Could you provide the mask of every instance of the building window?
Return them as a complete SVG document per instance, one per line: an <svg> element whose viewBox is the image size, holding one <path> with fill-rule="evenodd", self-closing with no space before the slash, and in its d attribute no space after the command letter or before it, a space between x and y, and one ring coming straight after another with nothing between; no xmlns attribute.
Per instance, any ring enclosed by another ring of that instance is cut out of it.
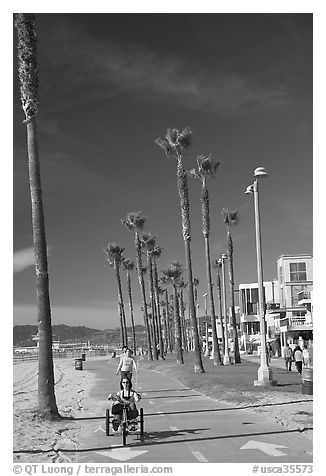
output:
<svg viewBox="0 0 326 476"><path fill-rule="evenodd" d="M300 263L290 263L290 280L291 282L298 281L306 281L306 263L302 262L298 262Z"/></svg>
<svg viewBox="0 0 326 476"><path fill-rule="evenodd" d="M304 317L306 315L306 311L292 311L292 317Z"/></svg>
<svg viewBox="0 0 326 476"><path fill-rule="evenodd" d="M291 306L294 307L298 306L298 299L299 301L298 293L301 291L307 291L307 286L303 285L295 285L291 286Z"/></svg>

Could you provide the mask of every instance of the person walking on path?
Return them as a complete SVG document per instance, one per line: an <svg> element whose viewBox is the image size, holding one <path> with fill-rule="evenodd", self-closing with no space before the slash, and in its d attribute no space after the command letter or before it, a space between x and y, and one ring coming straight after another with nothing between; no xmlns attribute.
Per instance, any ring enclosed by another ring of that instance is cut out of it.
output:
<svg viewBox="0 0 326 476"><path fill-rule="evenodd" d="M137 366L135 361L132 355L132 353L131 349L127 348L124 354L121 356L119 364L116 373L117 376L120 373L121 378L120 387L122 390L122 381L124 377L127 377L130 382L131 382L133 369L137 372Z"/></svg>
<svg viewBox="0 0 326 476"><path fill-rule="evenodd" d="M302 352L303 363L303 367L308 368L309 368L311 364L310 353L307 347L307 345L304 345Z"/></svg>
<svg viewBox="0 0 326 476"><path fill-rule="evenodd" d="M292 363L292 351L288 343L287 342L284 353L285 365L286 370L291 371Z"/></svg>
<svg viewBox="0 0 326 476"><path fill-rule="evenodd" d="M302 372L302 364L303 362L302 351L299 345L297 345L294 350L293 353L293 359L297 370L300 375Z"/></svg>

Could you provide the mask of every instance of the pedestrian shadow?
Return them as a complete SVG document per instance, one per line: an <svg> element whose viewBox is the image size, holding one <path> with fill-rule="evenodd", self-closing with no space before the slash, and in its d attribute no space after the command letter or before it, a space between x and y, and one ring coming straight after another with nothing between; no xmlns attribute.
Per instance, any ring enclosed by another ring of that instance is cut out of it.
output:
<svg viewBox="0 0 326 476"><path fill-rule="evenodd" d="M225 408L198 409L190 410L183 410L167 412L160 413L164 415L187 414L198 413L219 412L234 411L265 407L275 406L279 406L293 404L309 402L313 402L313 399L309 399L305 400L299 400L284 402L257 404L241 406ZM157 416L157 413L144 413L144 416Z"/></svg>
<svg viewBox="0 0 326 476"><path fill-rule="evenodd" d="M210 441L215 441L227 439L240 438L256 437L270 435L276 435L296 433L302 433L305 431L312 430L312 427L307 427L300 429L293 429L281 430L267 431L247 433L242 433L223 435L217 435L195 438L190 438L174 439L167 441L156 441L161 438L161 433L157 432L145 433L143 442L142 442L144 446L148 446L168 444L183 443L199 442ZM187 433L185 432L192 433L196 435L198 431L207 430L209 429L200 429L190 430L184 429L186 430L180 430L176 436L182 436Z"/></svg>
<svg viewBox="0 0 326 476"><path fill-rule="evenodd" d="M169 412L163 411L160 413L148 413L144 411L144 417L147 417L163 415L189 414L197 413L220 412L231 411L244 410L248 409L275 406L290 405L300 403L313 402L313 399L307 399L303 400L296 400L284 402L269 403L261 404L257 404L241 406L225 408L196 409L189 410L167 411ZM103 416L75 417L61 417L62 420L74 421L91 420L105 420L106 416L104 414ZM186 397L184 396L179 396L178 398ZM163 397L157 397L160 398L165 398ZM156 397L151 397L153 399Z"/></svg>
<svg viewBox="0 0 326 476"><path fill-rule="evenodd" d="M150 390L142 389L142 393L150 393L163 392L167 392L171 391L175 392L191 390L192 391L193 389L186 387L184 388L180 388L176 389L172 388L173 389L168 389Z"/></svg>
<svg viewBox="0 0 326 476"><path fill-rule="evenodd" d="M134 447L143 447L159 445L167 445L171 444L215 441L228 439L241 438L255 437L271 435L276 435L298 433L314 429L310 427L307 427L300 430L298 429L293 429L269 431L222 435L218 435L190 438L172 439L164 441L157 441L160 439L187 435L196 435L200 431L207 431L207 428L198 429L187 429L175 431L151 432L145 432L143 440L138 440L134 442L130 441L127 446L131 448ZM56 448L57 452L81 454L83 453L108 450L112 449L111 444L98 447L78 448L73 449L69 448ZM54 449L44 450L33 449L35 450L15 450L14 453L27 453L32 454L51 452ZM114 449L126 447L122 445L114 445Z"/></svg>
<svg viewBox="0 0 326 476"><path fill-rule="evenodd" d="M202 397L202 395L198 394L191 394L187 395L173 395L155 396L143 397L143 400L150 399L150 400L159 399L176 398L181 398L198 397Z"/></svg>
<svg viewBox="0 0 326 476"><path fill-rule="evenodd" d="M189 429L169 430L157 431L145 432L144 435L144 440L145 438L150 445L151 440L159 440L174 437L189 435L195 435L199 434L204 431L208 431L211 429L209 428L193 428ZM185 441L183 438L181 441Z"/></svg>

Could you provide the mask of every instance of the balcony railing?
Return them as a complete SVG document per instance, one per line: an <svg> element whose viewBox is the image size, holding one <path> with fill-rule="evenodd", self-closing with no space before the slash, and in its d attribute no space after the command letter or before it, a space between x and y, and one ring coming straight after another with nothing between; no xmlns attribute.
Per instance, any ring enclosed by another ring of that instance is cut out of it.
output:
<svg viewBox="0 0 326 476"><path fill-rule="evenodd" d="M306 316L288 317L280 320L280 327L288 326L295 327L312 326L313 324L312 320L312 316L309 314Z"/></svg>
<svg viewBox="0 0 326 476"><path fill-rule="evenodd" d="M298 301L304 300L305 299L309 299L310 301L311 297L311 292L307 291L300 291L300 293L299 291L297 295L298 297Z"/></svg>

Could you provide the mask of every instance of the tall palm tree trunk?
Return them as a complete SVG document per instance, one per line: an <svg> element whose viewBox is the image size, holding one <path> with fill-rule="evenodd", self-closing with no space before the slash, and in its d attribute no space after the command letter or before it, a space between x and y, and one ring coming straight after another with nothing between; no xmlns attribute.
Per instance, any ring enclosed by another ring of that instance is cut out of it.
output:
<svg viewBox="0 0 326 476"><path fill-rule="evenodd" d="M130 315L131 321L132 331L133 351L134 355L136 355L136 340L135 327L133 309L132 292L131 283L131 279L129 270L127 270L127 285L129 304Z"/></svg>
<svg viewBox="0 0 326 476"><path fill-rule="evenodd" d="M139 283L141 291L142 298L144 310L144 321L146 332L147 343L149 359L153 361L153 356L152 352L151 343L150 331L149 324L147 308L146 297L145 287L143 274L142 267L141 250L141 246L139 236L137 231L135 231L135 237L136 257L137 271Z"/></svg>
<svg viewBox="0 0 326 476"><path fill-rule="evenodd" d="M177 170L178 188L180 200L182 220L183 235L185 250L185 256L187 273L188 287L188 298L190 309L190 315L193 337L194 335L194 372L199 372L204 373L204 370L200 348L198 331L194 296L192 267L191 254L191 238L190 227L189 204L188 194L187 177L184 168L180 159L178 161Z"/></svg>
<svg viewBox="0 0 326 476"><path fill-rule="evenodd" d="M171 337L170 320L169 305L168 290L166 287L165 292L165 297L166 313L166 317L167 335L168 345L168 349L171 354L172 350L172 341Z"/></svg>
<svg viewBox="0 0 326 476"><path fill-rule="evenodd" d="M164 360L164 348L163 344L162 325L161 315L160 298L159 292L158 275L157 266L155 260L153 260L153 266L154 286L154 290L156 309L157 322L158 332L158 337L160 353L160 357Z"/></svg>
<svg viewBox="0 0 326 476"><path fill-rule="evenodd" d="M177 287L174 283L173 287L174 293L174 313L175 335L175 344L176 356L177 362L182 364L185 362L183 361L182 342L181 329L180 316Z"/></svg>
<svg viewBox="0 0 326 476"><path fill-rule="evenodd" d="M118 292L118 296L120 315L121 337L122 343L122 347L128 345L127 333L126 322L125 312L122 291L120 274L118 265L115 262L114 267L115 274Z"/></svg>
<svg viewBox="0 0 326 476"><path fill-rule="evenodd" d="M214 365L222 364L222 361L220 353L217 334L216 323L215 310L213 292L213 286L211 270L210 255L210 251L209 236L205 235L205 242L206 264L207 274L208 290L210 307L211 321L212 330L213 348L213 353Z"/></svg>
<svg viewBox="0 0 326 476"><path fill-rule="evenodd" d="M183 348L185 352L188 352L187 341L186 329L185 312L185 306L183 296L183 291L181 287L180 292L180 300L181 316L182 334Z"/></svg>
<svg viewBox="0 0 326 476"><path fill-rule="evenodd" d="M163 331L163 344L164 348L166 351L169 350L168 337L168 328L167 324L166 311L164 307L162 307L162 313Z"/></svg>
<svg viewBox="0 0 326 476"><path fill-rule="evenodd" d="M147 259L148 279L149 295L151 304L152 314L152 332L153 352L153 356L156 361L158 359L157 344L157 334L156 317L156 313L154 295L153 269L152 264L152 260L149 252L147 252Z"/></svg>
<svg viewBox="0 0 326 476"><path fill-rule="evenodd" d="M234 342L234 355L235 363L241 363L241 360L239 346L237 329L236 320L235 308L234 291L234 281L233 258L233 246L231 234L232 233L228 232L228 243L229 265L229 274L230 296L231 314L232 318L232 322Z"/></svg>
<svg viewBox="0 0 326 476"><path fill-rule="evenodd" d="M38 412L42 417L51 419L60 417L57 406L54 389L54 376L52 346L52 332L47 253L41 182L38 143L36 116L38 108L37 44L35 28L35 19L33 14L17 14L15 18L18 40L18 68L20 84L21 100L26 119L28 160L32 216L33 243L35 258L37 317L39 342L38 375Z"/></svg>

